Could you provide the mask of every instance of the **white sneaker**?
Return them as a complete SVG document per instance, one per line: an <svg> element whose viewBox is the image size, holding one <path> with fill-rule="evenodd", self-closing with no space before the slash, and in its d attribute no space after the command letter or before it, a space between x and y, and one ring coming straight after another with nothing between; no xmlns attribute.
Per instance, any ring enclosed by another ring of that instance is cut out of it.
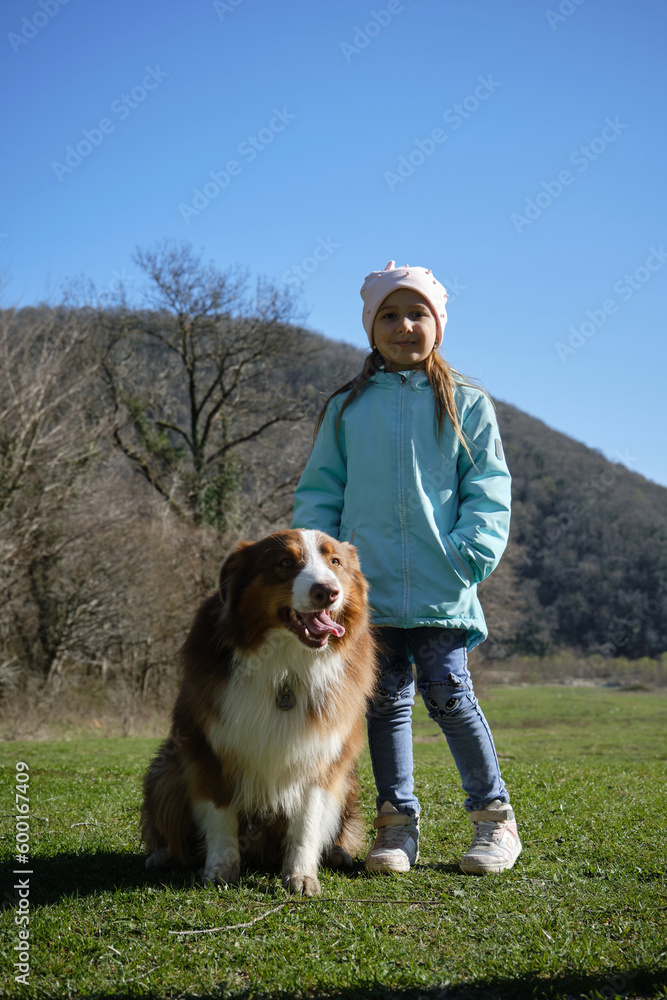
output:
<svg viewBox="0 0 667 1000"><path fill-rule="evenodd" d="M475 874L498 873L512 868L522 849L513 810L509 804L496 799L487 805L484 810L469 813L474 829L473 843L461 860L461 868L467 873Z"/></svg>
<svg viewBox="0 0 667 1000"><path fill-rule="evenodd" d="M374 821L374 825L378 832L373 846L365 857L365 866L368 871L380 873L407 872L419 858L419 816L401 814L389 801L385 801L380 811Z"/></svg>

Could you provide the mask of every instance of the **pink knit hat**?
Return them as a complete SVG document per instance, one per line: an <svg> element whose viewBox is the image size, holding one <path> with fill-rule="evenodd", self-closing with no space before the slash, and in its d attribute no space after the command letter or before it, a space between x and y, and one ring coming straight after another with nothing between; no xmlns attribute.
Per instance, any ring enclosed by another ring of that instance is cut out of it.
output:
<svg viewBox="0 0 667 1000"><path fill-rule="evenodd" d="M442 284L435 279L430 269L407 266L396 269L394 261L390 261L384 271L371 272L366 278L360 293L364 303L362 321L372 348L373 344L372 330L376 315L384 299L397 288L410 288L418 292L427 302L436 321L437 329L435 346L438 347L443 338L444 328L447 320L446 305L448 294Z"/></svg>

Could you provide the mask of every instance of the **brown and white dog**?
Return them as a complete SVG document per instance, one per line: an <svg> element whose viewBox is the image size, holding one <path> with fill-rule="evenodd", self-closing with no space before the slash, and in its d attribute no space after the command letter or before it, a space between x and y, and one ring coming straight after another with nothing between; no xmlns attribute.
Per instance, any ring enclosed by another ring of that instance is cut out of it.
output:
<svg viewBox="0 0 667 1000"><path fill-rule="evenodd" d="M219 591L201 605L182 651L183 680L172 715L172 731L145 773L141 831L149 853L147 868L174 863L193 864L204 856L204 881L231 885L239 880L241 861L264 865L281 861L284 887L311 896L321 891L316 871L321 860L338 867L351 866L351 855L362 845L363 830L358 811L355 763L364 742L364 713L375 682L375 652L368 617L367 588L354 547L314 530L279 531L256 543L241 542L221 566Z"/></svg>

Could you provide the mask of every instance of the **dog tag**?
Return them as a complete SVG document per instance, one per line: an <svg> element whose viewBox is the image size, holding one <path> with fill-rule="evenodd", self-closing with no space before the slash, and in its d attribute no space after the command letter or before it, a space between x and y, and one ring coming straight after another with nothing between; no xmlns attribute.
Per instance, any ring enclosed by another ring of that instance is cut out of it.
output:
<svg viewBox="0 0 667 1000"><path fill-rule="evenodd" d="M288 711L294 708L296 704L296 696L286 682L278 691L276 695L276 704L279 709L283 711Z"/></svg>

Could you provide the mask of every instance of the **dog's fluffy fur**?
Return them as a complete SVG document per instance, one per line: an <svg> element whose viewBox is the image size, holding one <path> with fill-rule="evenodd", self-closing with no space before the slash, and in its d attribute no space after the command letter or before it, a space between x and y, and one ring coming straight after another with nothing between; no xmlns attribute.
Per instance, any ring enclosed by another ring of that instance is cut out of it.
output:
<svg viewBox="0 0 667 1000"><path fill-rule="evenodd" d="M375 680L374 647L368 617L367 588L354 547L313 530L277 532L256 543L241 542L221 567L219 592L202 603L182 652L183 680L173 712L171 732L145 773L142 830L150 868L170 863L195 864L204 857L204 881L233 884L239 881L241 862L264 866L282 861L283 885L308 896L320 892L317 871L320 861L347 867L364 839L358 809L355 763L364 741L364 714Z"/></svg>

